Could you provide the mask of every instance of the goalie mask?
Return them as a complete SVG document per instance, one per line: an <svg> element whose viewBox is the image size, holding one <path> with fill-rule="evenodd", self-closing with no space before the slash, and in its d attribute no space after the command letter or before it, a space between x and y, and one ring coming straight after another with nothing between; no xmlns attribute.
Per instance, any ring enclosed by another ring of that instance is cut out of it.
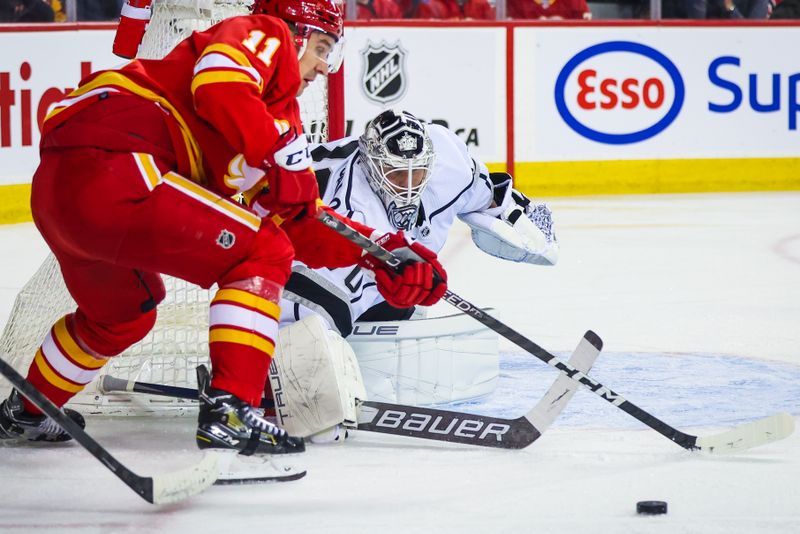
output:
<svg viewBox="0 0 800 534"><path fill-rule="evenodd" d="M365 132L359 139L359 149L370 186L383 202L393 227L402 230L409 230L416 221L422 193L426 186L433 168L435 156L431 139L424 124L410 113L404 111L396 112L390 110L382 113L368 123Z"/></svg>
<svg viewBox="0 0 800 534"><path fill-rule="evenodd" d="M299 58L305 51L310 35L315 31L321 32L333 38L336 44L327 59L329 73L337 72L341 65L343 57L343 17L337 3L332 0L256 0L252 9L252 14L264 14L277 17L288 23L294 34Z"/></svg>

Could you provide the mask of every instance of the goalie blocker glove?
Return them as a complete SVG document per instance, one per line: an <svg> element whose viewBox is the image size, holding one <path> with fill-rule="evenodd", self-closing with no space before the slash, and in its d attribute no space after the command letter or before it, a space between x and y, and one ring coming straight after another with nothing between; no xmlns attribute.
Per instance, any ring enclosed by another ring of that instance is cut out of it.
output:
<svg viewBox="0 0 800 534"><path fill-rule="evenodd" d="M461 220L470 226L474 243L487 254L511 261L543 265L554 265L558 259L558 243L554 232L551 212L545 204L534 204L526 196L512 188L512 177L506 173L492 173L490 176L493 186L494 207L481 212L470 213L459 216Z"/></svg>
<svg viewBox="0 0 800 534"><path fill-rule="evenodd" d="M434 252L400 232L388 233L375 240L378 245L393 253L403 261L397 273L382 262L371 255L365 255L358 264L374 272L378 291L389 304L396 308L409 308L416 305L431 306L439 300L447 289L447 275Z"/></svg>

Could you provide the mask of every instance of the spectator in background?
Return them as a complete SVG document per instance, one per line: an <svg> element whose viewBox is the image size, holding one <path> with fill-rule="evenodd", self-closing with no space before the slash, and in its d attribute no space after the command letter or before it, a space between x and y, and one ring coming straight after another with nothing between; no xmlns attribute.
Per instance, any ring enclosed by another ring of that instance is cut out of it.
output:
<svg viewBox="0 0 800 534"><path fill-rule="evenodd" d="M771 13L770 19L796 19L800 18L800 0L782 0L777 2Z"/></svg>
<svg viewBox="0 0 800 534"><path fill-rule="evenodd" d="M769 0L684 0L685 18L694 19L758 19L763 20L768 17L769 9Z"/></svg>
<svg viewBox="0 0 800 534"><path fill-rule="evenodd" d="M357 18L361 20L386 19L402 19L403 15L402 10L395 0L357 0Z"/></svg>
<svg viewBox="0 0 800 534"><path fill-rule="evenodd" d="M20 23L21 22L54 22L54 11L45 0L0 0L0 22Z"/></svg>
<svg viewBox="0 0 800 534"><path fill-rule="evenodd" d="M507 12L508 18L517 19L575 19L590 20L592 17L588 6L586 0L507 0Z"/></svg>
<svg viewBox="0 0 800 534"><path fill-rule="evenodd" d="M116 21L120 17L121 7L116 0L76 0L77 14L78 21Z"/></svg>
<svg viewBox="0 0 800 534"><path fill-rule="evenodd" d="M469 19L494 20L495 16L494 7L486 0L398 0L405 18L422 19L457 20Z"/></svg>
<svg viewBox="0 0 800 534"><path fill-rule="evenodd" d="M491 20L495 20L496 17L494 4L490 4L487 0L451 0L456 6L460 14L460 19Z"/></svg>

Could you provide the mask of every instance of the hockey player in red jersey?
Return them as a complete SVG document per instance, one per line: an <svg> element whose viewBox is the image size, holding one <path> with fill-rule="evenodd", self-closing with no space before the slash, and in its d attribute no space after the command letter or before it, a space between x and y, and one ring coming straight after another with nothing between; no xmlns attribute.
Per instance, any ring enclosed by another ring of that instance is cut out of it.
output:
<svg viewBox="0 0 800 534"><path fill-rule="evenodd" d="M314 215L322 206L295 98L317 76L334 67L334 52L342 33L342 16L332 0L261 0L252 15L228 19L203 32L192 34L162 60L135 60L122 68L95 73L82 81L79 87L49 111L42 130L41 162L33 179L31 205L35 223L59 262L67 288L77 303L77 310L56 322L33 360L26 379L60 407L90 382L107 360L143 338L154 325L158 303L165 297L161 274L169 274L206 287L219 286L210 306L209 348L214 377L198 372L201 402L197 438L198 447L232 448L246 454L303 451L303 441L289 436L252 409L261 397L277 334L280 298L294 257L313 267L338 267L360 263L377 271L385 268L317 221ZM412 258L399 276L382 273L377 280L388 301L400 307L435 302L445 291L446 276L434 253L396 233L383 244ZM70 438L16 391L0 405L0 437L56 441ZM229 198L239 193L249 200L250 209ZM370 236L372 229L348 220L358 231ZM81 415L67 409L68 415L83 425Z"/></svg>

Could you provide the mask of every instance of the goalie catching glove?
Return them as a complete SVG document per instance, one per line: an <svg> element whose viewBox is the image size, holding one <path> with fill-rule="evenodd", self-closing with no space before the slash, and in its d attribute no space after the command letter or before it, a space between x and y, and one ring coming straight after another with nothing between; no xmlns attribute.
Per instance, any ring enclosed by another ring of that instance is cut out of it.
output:
<svg viewBox="0 0 800 534"><path fill-rule="evenodd" d="M543 265L554 265L558 259L558 244L552 228L552 213L545 204L533 204L526 196L512 188L512 177L506 173L493 173L489 176L493 184L494 206L484 211L465 214L458 217L471 227L473 242L483 251L493 256L512 261Z"/></svg>
<svg viewBox="0 0 800 534"><path fill-rule="evenodd" d="M435 253L399 231L395 233L386 233L375 242L398 256L403 262L398 273L373 256L367 254L359 261L359 265L373 271L375 276L378 291L389 304L396 308L407 308L417 305L430 306L436 303L447 290L447 274L439 262Z"/></svg>
<svg viewBox="0 0 800 534"><path fill-rule="evenodd" d="M267 179L267 184L253 202L255 209L262 217L266 215L276 215L284 219L293 219L304 216L312 216L316 213L320 196L316 177L311 168L312 161L309 146L305 136L297 133L292 129L282 135L277 142L275 152L265 160L264 167Z"/></svg>

